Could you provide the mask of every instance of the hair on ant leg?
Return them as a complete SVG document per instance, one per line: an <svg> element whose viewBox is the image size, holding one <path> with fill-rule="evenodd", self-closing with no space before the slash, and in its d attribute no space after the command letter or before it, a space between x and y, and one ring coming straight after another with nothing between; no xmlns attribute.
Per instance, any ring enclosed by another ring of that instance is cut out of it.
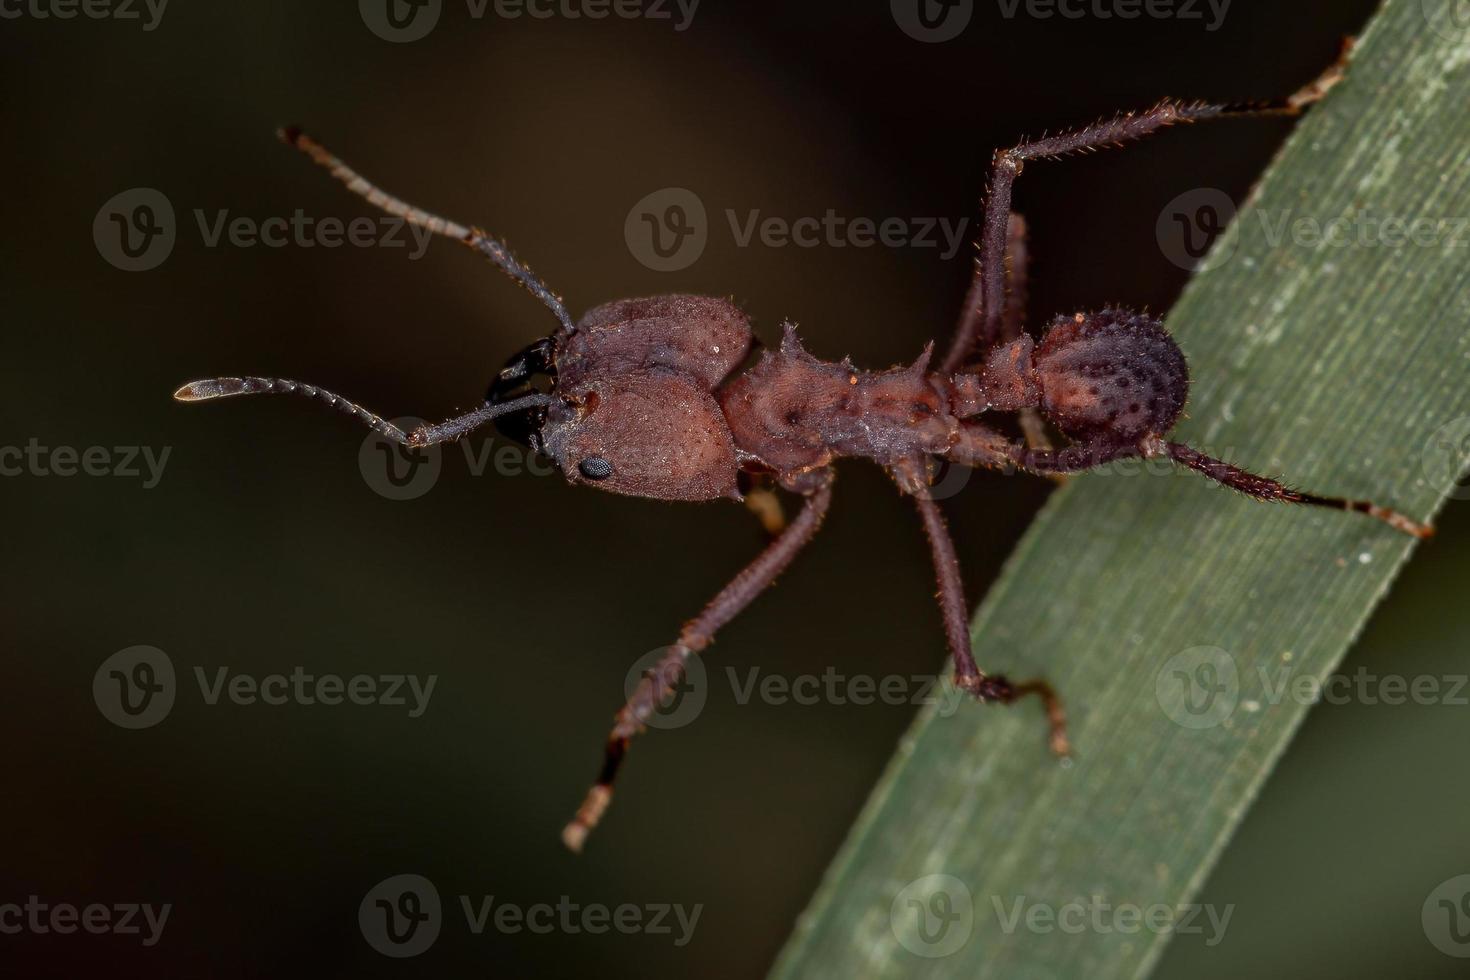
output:
<svg viewBox="0 0 1470 980"><path fill-rule="evenodd" d="M628 748L718 631L769 585L813 538L830 506L836 460L864 458L884 467L917 508L931 550L956 683L982 702L1010 703L1033 695L1046 712L1049 747L1060 756L1069 752L1065 713L1058 695L1044 679L1016 683L981 669L974 657L957 554L930 486L936 460L1060 476L1130 457L1166 458L1253 498L1358 512L1422 539L1433 529L1379 504L1298 491L1166 439L1183 411L1190 379L1185 358L1158 318L1117 308L1057 317L1037 342L1025 333L1025 223L1011 210L1013 187L1025 164L1123 144L1178 123L1247 115L1299 113L1342 77L1340 64L1292 98L1252 106L1163 101L1155 107L997 152L981 227L976 274L950 345L937 367L931 367L932 344L913 364L876 372L818 359L804 350L793 326L786 323L779 346L740 371L754 343L747 315L727 298L672 295L614 301L572 320L559 297L485 232L426 212L383 192L297 129L281 135L371 204L477 251L535 296L556 316L558 328L512 357L493 378L482 405L458 417L406 433L380 416L319 387L274 378L238 377L190 382L174 393L183 402L263 393L300 393L339 408L400 445L423 446L459 437L486 423L554 461L568 481L631 496L677 501L744 500L758 513L772 538L764 550L686 624L666 656L646 673L614 721L599 777L562 836L577 851L604 815ZM980 420L989 413L1019 412L1025 439L1015 441ZM772 488L797 496L801 508L786 522ZM1042 419L1069 443L1052 448Z"/></svg>

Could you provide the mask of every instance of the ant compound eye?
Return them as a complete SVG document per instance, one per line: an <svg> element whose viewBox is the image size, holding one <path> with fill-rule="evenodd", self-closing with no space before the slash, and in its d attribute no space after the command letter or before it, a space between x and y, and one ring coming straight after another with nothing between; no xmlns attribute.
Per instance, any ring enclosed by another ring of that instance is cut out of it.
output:
<svg viewBox="0 0 1470 980"><path fill-rule="evenodd" d="M611 476L613 469L612 465L604 458L596 456L591 456L582 459L578 465L581 475L590 480L599 481Z"/></svg>

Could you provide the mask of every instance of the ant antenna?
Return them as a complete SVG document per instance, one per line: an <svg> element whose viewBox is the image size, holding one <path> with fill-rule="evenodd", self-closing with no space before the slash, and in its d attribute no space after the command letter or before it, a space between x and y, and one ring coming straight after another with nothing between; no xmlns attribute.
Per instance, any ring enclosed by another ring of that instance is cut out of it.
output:
<svg viewBox="0 0 1470 980"><path fill-rule="evenodd" d="M174 392L173 399L183 402L194 402L241 395L268 393L293 393L323 400L326 404L355 416L385 438L408 448L418 448L452 440L497 417L532 408L549 406L556 401L554 396L536 393L508 401L484 405L466 414L435 425L421 426L408 433L367 409L325 389L292 380L260 377L237 377L200 380L187 383Z"/></svg>
<svg viewBox="0 0 1470 980"><path fill-rule="evenodd" d="M319 143L293 125L278 130L277 135L283 142L302 151L353 192L377 207L406 221L410 224L459 241L481 254L518 282L553 312L569 336L576 329L561 300L527 267L517 260L503 243L486 235L481 229L465 226L413 206L385 192L353 170Z"/></svg>

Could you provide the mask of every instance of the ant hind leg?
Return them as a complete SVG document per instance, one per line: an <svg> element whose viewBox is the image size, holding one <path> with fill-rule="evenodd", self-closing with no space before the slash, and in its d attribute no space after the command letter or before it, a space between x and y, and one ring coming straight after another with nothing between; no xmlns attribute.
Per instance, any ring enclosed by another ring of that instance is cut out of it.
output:
<svg viewBox="0 0 1470 980"><path fill-rule="evenodd" d="M1434 534L1434 528L1430 525L1415 521L1400 513L1369 501L1317 495L1296 490L1270 478L1254 474L1199 452L1184 444L1158 440L1148 448L1150 455L1163 455L1206 476L1220 484L1261 500L1312 505L1363 513L1382 521L1400 531L1424 540Z"/></svg>

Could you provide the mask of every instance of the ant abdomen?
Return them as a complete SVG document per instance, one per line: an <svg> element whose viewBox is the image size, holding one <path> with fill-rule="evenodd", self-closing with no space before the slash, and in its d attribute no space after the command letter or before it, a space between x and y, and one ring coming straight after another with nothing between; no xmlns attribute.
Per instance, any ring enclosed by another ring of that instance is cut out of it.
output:
<svg viewBox="0 0 1470 980"><path fill-rule="evenodd" d="M1148 435L1161 435L1172 429L1186 402L1189 377L1186 361L1180 349L1157 319L1127 310L1107 309L1099 312L1058 318L1036 348L1033 363L1041 390L1041 409L1064 434L1080 441L1103 440L1131 443Z"/></svg>

